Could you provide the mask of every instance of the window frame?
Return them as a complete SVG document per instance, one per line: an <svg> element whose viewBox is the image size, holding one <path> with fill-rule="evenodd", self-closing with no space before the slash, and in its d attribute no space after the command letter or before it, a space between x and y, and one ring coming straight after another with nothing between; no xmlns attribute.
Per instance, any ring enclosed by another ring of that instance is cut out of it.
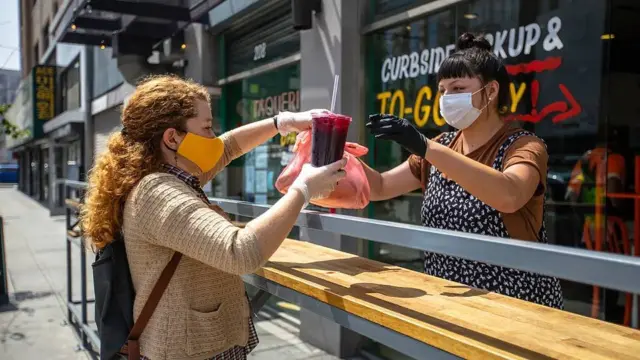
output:
<svg viewBox="0 0 640 360"><path fill-rule="evenodd" d="M63 70L59 72L58 79L58 88L59 92L58 101L59 109L60 109L59 113L63 113L70 110L74 110L80 108L82 105L82 101L81 96L82 91L81 89L82 85L80 77L81 76L80 63L80 54L75 56ZM78 70L78 85L80 86L80 90L78 94L78 107L73 109L68 109L66 99L67 101L68 85L68 79L67 75L74 69L77 64Z"/></svg>

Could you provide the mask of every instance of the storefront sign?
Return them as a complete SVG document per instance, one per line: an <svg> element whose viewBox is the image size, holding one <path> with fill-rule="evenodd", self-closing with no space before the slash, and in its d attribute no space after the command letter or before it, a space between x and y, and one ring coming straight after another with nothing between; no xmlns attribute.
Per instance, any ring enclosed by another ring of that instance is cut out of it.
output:
<svg viewBox="0 0 640 360"><path fill-rule="evenodd" d="M55 67L40 65L34 68L33 76L34 100L34 117L36 121L47 121L55 117Z"/></svg>
<svg viewBox="0 0 640 360"><path fill-rule="evenodd" d="M555 124L575 117L582 113L582 108L567 85L550 77L531 80L533 75L552 72L562 67L564 57L548 55L544 59L515 64L513 59L523 55L530 55L533 48L555 53L565 48L561 35L562 21L560 17L554 15L544 26L534 23L506 30L501 30L485 36L493 46L495 55L505 60L507 70L513 81L509 84L510 102L508 119L537 123L548 117ZM408 91L402 88L383 91L375 95L381 113L391 113L399 116L412 118L418 127L426 127L431 120L436 127L447 125L439 112L439 99L441 95L436 85L425 85L414 91ZM446 45L386 58L382 63L380 78L382 84L388 84L387 88L392 87L391 83L405 79L411 79L436 74L445 58L455 51L455 44ZM558 100L548 104L540 104L541 89L549 93L552 98ZM555 82L555 84L546 83L541 85L541 80ZM522 115L522 108L529 112Z"/></svg>
<svg viewBox="0 0 640 360"><path fill-rule="evenodd" d="M243 99L236 104L236 108L238 113L242 119L251 119L255 120L262 119L274 116L283 111L297 112L300 108L300 90L283 92L277 95L269 96L253 100ZM284 147L295 143L296 134L288 134L290 135L280 137L280 145Z"/></svg>
<svg viewBox="0 0 640 360"><path fill-rule="evenodd" d="M266 57L266 52L267 44L264 42L259 44L254 47L254 55L253 60L255 61L263 59Z"/></svg>
<svg viewBox="0 0 640 360"><path fill-rule="evenodd" d="M300 106L300 91L288 91L274 96L270 96L255 100L251 100L253 111L253 118L259 119L273 116L282 111L288 111L295 112L299 110Z"/></svg>
<svg viewBox="0 0 640 360"><path fill-rule="evenodd" d="M381 79L383 83L437 73L443 61L455 51L455 44L447 45L424 50L420 53L416 51L410 53L388 58L383 63L381 71ZM541 26L535 22L528 25L496 32L495 34L485 34L486 39L494 46L495 54L504 59L516 57L522 54L530 54L532 49L541 39ZM561 50L564 46L559 34L563 24L559 17L552 17L547 24L547 34L543 41L544 51Z"/></svg>

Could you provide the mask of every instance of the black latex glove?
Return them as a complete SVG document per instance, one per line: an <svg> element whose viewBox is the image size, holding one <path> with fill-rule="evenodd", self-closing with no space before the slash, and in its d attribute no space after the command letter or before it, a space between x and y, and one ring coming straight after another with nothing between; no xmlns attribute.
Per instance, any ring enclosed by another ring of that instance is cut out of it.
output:
<svg viewBox="0 0 640 360"><path fill-rule="evenodd" d="M420 157L424 157L427 150L427 140L426 136L419 132L408 120L389 114L375 114L369 116L369 121L366 126L374 136L378 139L392 140L399 144L410 152Z"/></svg>

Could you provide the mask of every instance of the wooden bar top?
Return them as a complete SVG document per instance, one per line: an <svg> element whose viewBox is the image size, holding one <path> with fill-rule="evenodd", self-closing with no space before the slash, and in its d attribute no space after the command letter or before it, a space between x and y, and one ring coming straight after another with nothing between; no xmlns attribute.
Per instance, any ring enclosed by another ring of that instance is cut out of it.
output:
<svg viewBox="0 0 640 360"><path fill-rule="evenodd" d="M452 282L301 241L286 240L270 261L256 274L272 281L388 328L466 359L640 359L640 331L565 312L504 296L475 289Z"/></svg>

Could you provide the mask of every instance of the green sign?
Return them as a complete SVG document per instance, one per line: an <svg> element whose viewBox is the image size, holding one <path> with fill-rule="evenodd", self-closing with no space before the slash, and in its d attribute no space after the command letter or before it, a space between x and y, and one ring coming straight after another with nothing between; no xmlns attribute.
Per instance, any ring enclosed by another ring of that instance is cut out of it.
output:
<svg viewBox="0 0 640 360"><path fill-rule="evenodd" d="M32 71L33 91L34 122L39 123L45 122L55 117L55 100L56 70L55 66L38 65L34 67Z"/></svg>

